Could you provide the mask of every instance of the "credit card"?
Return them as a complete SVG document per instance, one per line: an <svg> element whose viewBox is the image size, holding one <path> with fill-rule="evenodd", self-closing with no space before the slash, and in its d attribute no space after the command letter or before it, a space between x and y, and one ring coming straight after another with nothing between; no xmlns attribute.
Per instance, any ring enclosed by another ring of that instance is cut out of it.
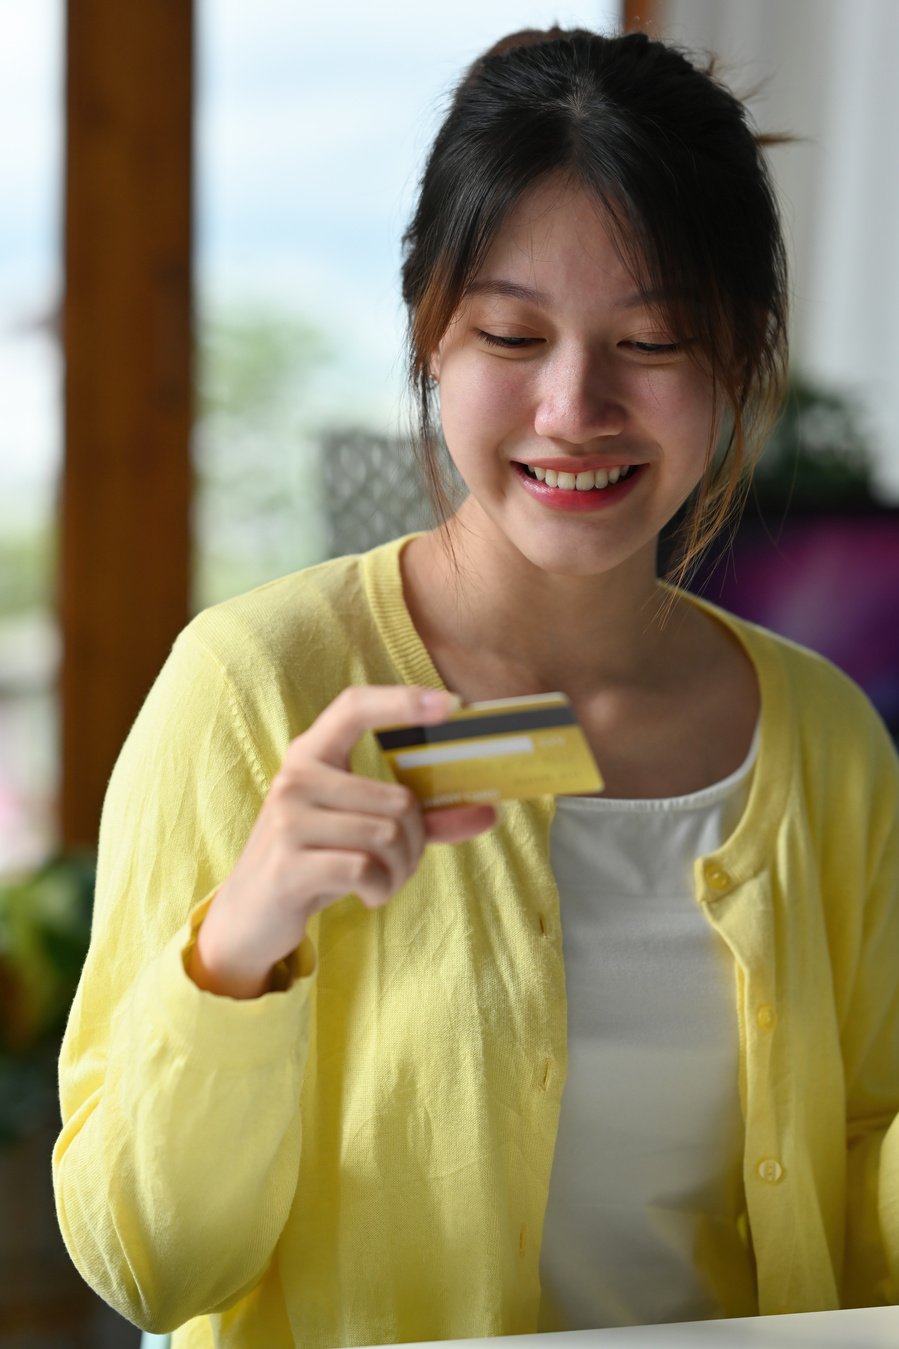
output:
<svg viewBox="0 0 899 1349"><path fill-rule="evenodd" d="M603 780L568 698L559 692L468 704L453 713L448 721L435 725L379 728L375 734L397 780L411 789L426 809L455 805L534 797L540 795L588 794L602 790Z"/></svg>

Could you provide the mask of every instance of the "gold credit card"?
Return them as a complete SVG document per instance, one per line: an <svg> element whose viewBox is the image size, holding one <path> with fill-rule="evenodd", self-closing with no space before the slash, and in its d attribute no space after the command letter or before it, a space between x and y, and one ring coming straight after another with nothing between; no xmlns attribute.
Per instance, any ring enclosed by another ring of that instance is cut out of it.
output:
<svg viewBox="0 0 899 1349"><path fill-rule="evenodd" d="M602 790L603 780L567 697L559 692L469 704L457 710L447 721L434 725L381 728L374 733L398 781L411 789L426 809L462 804L480 803L542 795L587 794Z"/></svg>

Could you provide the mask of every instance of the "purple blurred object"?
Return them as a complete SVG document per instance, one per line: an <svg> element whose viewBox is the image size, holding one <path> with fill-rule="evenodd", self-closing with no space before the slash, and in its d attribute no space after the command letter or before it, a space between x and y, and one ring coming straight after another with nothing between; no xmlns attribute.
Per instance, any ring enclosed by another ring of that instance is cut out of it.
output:
<svg viewBox="0 0 899 1349"><path fill-rule="evenodd" d="M775 526L746 514L731 549L704 562L689 588L726 609L822 653L853 678L869 695L894 736L899 738L899 509L871 507L857 513L841 514L831 511L793 515Z"/></svg>

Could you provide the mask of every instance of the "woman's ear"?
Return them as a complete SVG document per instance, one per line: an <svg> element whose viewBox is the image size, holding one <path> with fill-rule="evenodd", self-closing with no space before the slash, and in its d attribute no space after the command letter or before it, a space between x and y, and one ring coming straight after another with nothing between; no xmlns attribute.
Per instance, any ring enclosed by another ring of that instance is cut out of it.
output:
<svg viewBox="0 0 899 1349"><path fill-rule="evenodd" d="M428 364L428 376L430 381L435 384L439 384L440 374L440 354L439 349L432 354Z"/></svg>

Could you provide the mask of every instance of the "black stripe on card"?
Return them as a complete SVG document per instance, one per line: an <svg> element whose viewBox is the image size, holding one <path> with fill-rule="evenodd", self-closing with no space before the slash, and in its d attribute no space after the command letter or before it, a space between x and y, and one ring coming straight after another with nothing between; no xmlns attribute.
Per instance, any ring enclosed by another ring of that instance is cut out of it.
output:
<svg viewBox="0 0 899 1349"><path fill-rule="evenodd" d="M536 708L493 715L460 718L432 726L415 726L375 731L376 736L383 751L396 750L412 746L448 742L465 739L475 739L493 735L514 733L575 724L575 716L570 705Z"/></svg>

